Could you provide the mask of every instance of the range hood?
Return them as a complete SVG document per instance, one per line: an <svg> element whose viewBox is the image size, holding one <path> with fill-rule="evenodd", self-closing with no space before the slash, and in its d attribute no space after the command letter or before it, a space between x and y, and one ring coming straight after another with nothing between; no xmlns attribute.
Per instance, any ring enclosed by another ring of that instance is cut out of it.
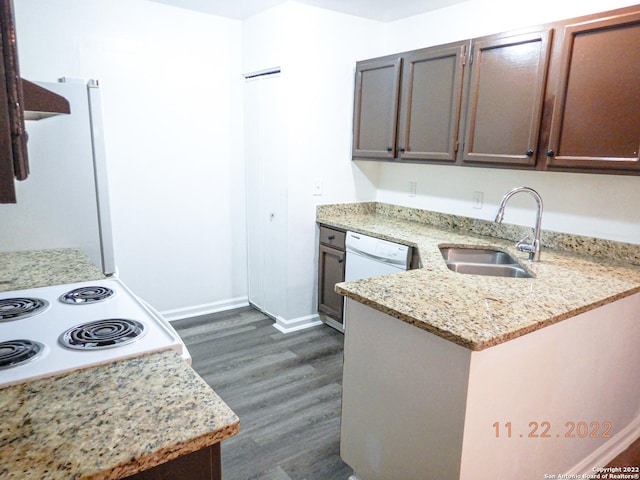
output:
<svg viewBox="0 0 640 480"><path fill-rule="evenodd" d="M24 120L38 120L59 114L70 114L70 106L68 100L61 96L21 77L23 96Z"/></svg>

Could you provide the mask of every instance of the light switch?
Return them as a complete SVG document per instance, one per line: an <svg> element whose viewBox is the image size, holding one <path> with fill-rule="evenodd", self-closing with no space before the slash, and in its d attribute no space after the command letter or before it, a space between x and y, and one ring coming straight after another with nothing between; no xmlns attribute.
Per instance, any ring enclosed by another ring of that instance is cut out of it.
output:
<svg viewBox="0 0 640 480"><path fill-rule="evenodd" d="M322 178L314 178L313 181L313 188L312 188L314 197L315 196L320 196L323 194L322 191Z"/></svg>

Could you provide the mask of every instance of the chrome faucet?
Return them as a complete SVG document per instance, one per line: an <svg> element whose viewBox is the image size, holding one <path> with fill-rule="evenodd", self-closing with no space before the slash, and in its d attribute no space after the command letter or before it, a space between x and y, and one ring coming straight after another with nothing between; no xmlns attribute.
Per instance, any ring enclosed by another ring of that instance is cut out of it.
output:
<svg viewBox="0 0 640 480"><path fill-rule="evenodd" d="M530 236L527 236L518 242L516 245L517 250L524 251L529 253L529 261L536 262L540 260L540 254L541 246L540 242L541 224L543 208L543 204L541 196L534 190L528 187L518 187L513 189L504 195L500 203L495 219L496 223L502 223L505 207L508 200L517 193L522 192L527 192L533 196L536 201L538 209L537 210L536 224L534 230L534 240L530 243L526 243Z"/></svg>

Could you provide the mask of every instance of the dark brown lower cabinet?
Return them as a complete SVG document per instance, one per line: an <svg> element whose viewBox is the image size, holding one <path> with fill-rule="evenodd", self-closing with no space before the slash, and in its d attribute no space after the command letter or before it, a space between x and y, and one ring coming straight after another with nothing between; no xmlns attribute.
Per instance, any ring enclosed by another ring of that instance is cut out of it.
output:
<svg viewBox="0 0 640 480"><path fill-rule="evenodd" d="M343 326L343 315L344 297L335 292L335 284L345 281L345 248L344 244L345 232L321 226L320 231L319 253L318 258L318 311L337 323L337 325L327 322L330 325L339 328Z"/></svg>
<svg viewBox="0 0 640 480"><path fill-rule="evenodd" d="M344 281L344 266L345 252L331 247L320 245L319 250L319 311L329 315L341 324L343 320L343 297L335 292L334 288L335 284Z"/></svg>
<svg viewBox="0 0 640 480"><path fill-rule="evenodd" d="M128 480L222 480L220 443L216 444L177 458L173 460L125 478Z"/></svg>

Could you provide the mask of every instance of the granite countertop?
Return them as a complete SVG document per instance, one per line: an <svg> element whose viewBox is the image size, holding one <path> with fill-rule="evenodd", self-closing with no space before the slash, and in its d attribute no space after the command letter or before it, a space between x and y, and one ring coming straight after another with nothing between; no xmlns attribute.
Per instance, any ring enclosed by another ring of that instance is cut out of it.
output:
<svg viewBox="0 0 640 480"><path fill-rule="evenodd" d="M640 245L627 244L546 232L542 234L543 247L540 262L530 263L524 253L515 251L513 238L505 241L504 237L523 238L521 228L407 208L374 203L318 206L317 223L357 232L416 247L421 261L420 269L379 277L337 284L336 292L472 350L482 350L606 304L640 291ZM461 274L448 270L438 247L443 246L494 246L513 254L536 278L507 278Z"/></svg>
<svg viewBox="0 0 640 480"><path fill-rule="evenodd" d="M115 479L134 474L154 466L219 442L239 432L239 419L207 384L173 350L116 362L67 374L0 389L0 479Z"/></svg>
<svg viewBox="0 0 640 480"><path fill-rule="evenodd" d="M4 252L0 253L0 292L77 282L97 280L105 277L101 270L93 264L85 254L79 249L67 248L69 249L52 249L32 251Z"/></svg>

